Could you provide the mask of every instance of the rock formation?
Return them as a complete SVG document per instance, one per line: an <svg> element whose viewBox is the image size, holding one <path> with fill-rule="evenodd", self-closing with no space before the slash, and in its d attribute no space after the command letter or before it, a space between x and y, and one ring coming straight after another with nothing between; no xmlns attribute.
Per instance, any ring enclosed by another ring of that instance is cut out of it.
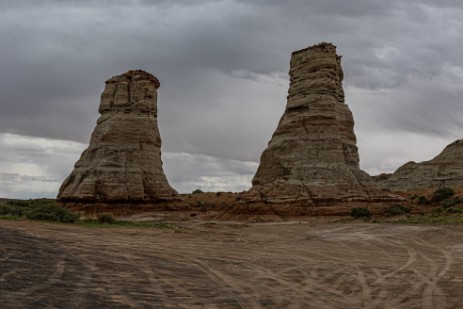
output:
<svg viewBox="0 0 463 309"><path fill-rule="evenodd" d="M71 174L64 181L59 191L57 199L66 205L100 203L114 205L133 203L153 203L171 200L177 193L168 183L162 168L161 151L161 140L157 122L157 89L160 85L158 79L149 73L139 70L133 70L106 80L106 85L101 97L99 111L101 115L92 134L89 146L82 154Z"/></svg>
<svg viewBox="0 0 463 309"><path fill-rule="evenodd" d="M343 72L341 65L341 57L336 54L336 47L328 42L319 44L293 53L290 64L290 83L286 109L268 146L262 154L259 167L252 181L253 187L242 197L247 202L262 202L267 204L316 205L328 205L339 201L364 202L392 200L397 198L385 195L371 180L368 174L359 169L359 158L355 134L353 130L354 122L352 114L345 102L342 84Z"/></svg>
<svg viewBox="0 0 463 309"><path fill-rule="evenodd" d="M398 168L393 174L383 174L373 177L379 186L386 189L401 191L431 187L448 186L463 186L463 140L457 140L450 144L437 156L431 160L418 163L411 161Z"/></svg>

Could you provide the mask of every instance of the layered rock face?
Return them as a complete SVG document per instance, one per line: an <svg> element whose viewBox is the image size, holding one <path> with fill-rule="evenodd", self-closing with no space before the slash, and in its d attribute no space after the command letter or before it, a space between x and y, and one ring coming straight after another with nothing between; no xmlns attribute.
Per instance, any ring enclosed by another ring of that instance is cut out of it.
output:
<svg viewBox="0 0 463 309"><path fill-rule="evenodd" d="M391 190L403 191L413 189L444 186L463 186L463 139L449 144L440 154L431 160L418 163L411 161L398 168L393 174L382 174L374 177L380 187Z"/></svg>
<svg viewBox="0 0 463 309"><path fill-rule="evenodd" d="M98 202L109 203L132 202L153 202L172 199L177 193L169 184L162 169L161 150L161 140L157 122L157 89L160 84L156 77L146 72L139 70L135 70L113 77L106 81L106 85L101 97L99 111L101 115L92 134L89 147L83 152L70 175L66 178L61 187L57 198L59 202L68 203L82 202L87 203Z"/></svg>
<svg viewBox="0 0 463 309"><path fill-rule="evenodd" d="M290 64L290 87L285 111L271 140L261 157L260 164L252 182L253 186L243 197L245 201L262 201L269 203L299 202L305 204L327 204L337 201L375 201L392 199L382 192L371 180L369 175L359 169L359 158L355 135L353 130L354 124L352 113L344 101L344 94L342 85L343 75L341 64L341 57L336 54L336 47L328 42L319 44L293 53Z"/></svg>

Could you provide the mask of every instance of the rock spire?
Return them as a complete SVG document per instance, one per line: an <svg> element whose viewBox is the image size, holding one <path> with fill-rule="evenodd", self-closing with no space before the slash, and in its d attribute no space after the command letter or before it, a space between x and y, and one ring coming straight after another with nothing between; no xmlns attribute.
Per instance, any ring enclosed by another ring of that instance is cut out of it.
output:
<svg viewBox="0 0 463 309"><path fill-rule="evenodd" d="M341 57L336 54L336 47L329 43L322 43L292 53L290 64L290 83L286 108L275 132L267 147L262 154L259 167L252 181L253 187L242 197L246 202L283 203L287 202L296 205L322 205L340 201L377 201L390 199L371 180L368 174L360 170L358 153L352 113L344 101L343 80L343 71L341 65Z"/></svg>
<svg viewBox="0 0 463 309"><path fill-rule="evenodd" d="M129 202L136 203L158 202L172 199L177 193L169 184L162 169L161 150L161 140L157 120L157 88L161 85L156 77L144 71L138 70L132 70L123 74L115 76L107 80L105 88L102 94L99 109L100 116L91 137L89 146L82 154L70 175L66 178L61 186L57 199L64 204L80 203L84 204L99 203L113 204Z"/></svg>

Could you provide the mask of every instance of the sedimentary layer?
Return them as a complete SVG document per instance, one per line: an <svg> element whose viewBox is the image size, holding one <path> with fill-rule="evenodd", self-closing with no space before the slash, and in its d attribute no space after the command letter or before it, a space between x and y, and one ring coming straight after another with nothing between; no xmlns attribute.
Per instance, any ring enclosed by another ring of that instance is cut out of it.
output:
<svg viewBox="0 0 463 309"><path fill-rule="evenodd" d="M383 188L391 190L403 191L407 190L443 186L463 186L463 140L457 140L450 144L437 156L431 160L418 163L411 161L401 166L392 174L382 174L374 177L378 185Z"/></svg>
<svg viewBox="0 0 463 309"><path fill-rule="evenodd" d="M258 169L252 181L253 187L242 197L245 202L288 203L308 205L317 204L328 204L339 201L365 202L385 201L397 198L389 196L373 183L368 174L359 169L359 158L354 129L354 120L351 112L345 101L342 83L344 76L341 64L341 57L336 54L336 47L329 43L321 43L317 45L292 53L289 72L290 80L286 108L272 137L261 157Z"/></svg>
<svg viewBox="0 0 463 309"><path fill-rule="evenodd" d="M61 202L72 204L81 203L86 204L95 202L115 204L140 203L154 203L158 201L173 199L177 193L169 184L162 168L161 151L161 140L157 120L157 89L160 85L158 79L149 73L139 70L133 70L106 80L106 85L101 97L99 109L100 116L91 137L89 146L82 154L71 173L64 181L59 191L57 199Z"/></svg>

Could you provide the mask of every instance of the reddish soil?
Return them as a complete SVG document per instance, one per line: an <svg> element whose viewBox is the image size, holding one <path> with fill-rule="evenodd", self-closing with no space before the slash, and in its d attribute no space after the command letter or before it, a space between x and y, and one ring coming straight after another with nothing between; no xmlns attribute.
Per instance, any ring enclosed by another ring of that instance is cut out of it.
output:
<svg viewBox="0 0 463 309"><path fill-rule="evenodd" d="M317 222L304 217L304 222L292 222L249 224L227 222L176 221L187 229L183 232L150 228L92 228L71 224L59 224L24 221L0 221L0 308L463 308L463 226L429 226L355 223L346 224Z"/></svg>

